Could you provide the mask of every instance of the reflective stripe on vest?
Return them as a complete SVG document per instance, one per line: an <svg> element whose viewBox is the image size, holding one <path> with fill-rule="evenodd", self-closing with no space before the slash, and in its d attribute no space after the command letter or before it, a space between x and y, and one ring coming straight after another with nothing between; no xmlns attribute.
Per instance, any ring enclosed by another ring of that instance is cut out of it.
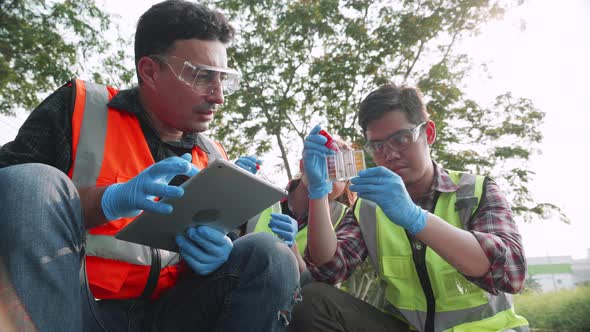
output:
<svg viewBox="0 0 590 332"><path fill-rule="evenodd" d="M402 316L404 320L422 332L427 318L425 297L414 264L411 247L404 229L391 222L377 205L370 201L359 199L354 212L359 222L371 262L387 285L386 292L387 304L384 309L397 316ZM426 264L436 303L434 326L435 331L500 331L508 329L528 330L527 321L514 313L510 295L503 293L497 296L491 295L468 281L454 268L428 247L426 253ZM464 176L452 170L449 174L454 183L458 183L462 191L454 193L441 193L437 202L434 214L456 227L460 227L468 221L462 221L460 215L468 220L474 211L482 194L484 177ZM467 209L469 213L461 213L461 209Z"/></svg>
<svg viewBox="0 0 590 332"><path fill-rule="evenodd" d="M136 265L152 266L152 259L150 247L116 239L112 236L87 234L87 238L86 254L90 256L94 256L121 261ZM161 268L171 265L178 264L180 258L178 253L164 250L158 250L161 258L160 263Z"/></svg>
<svg viewBox="0 0 590 332"><path fill-rule="evenodd" d="M249 219L246 225L246 234L260 231L262 226L258 226L260 222L264 223L266 221L267 225L271 218L271 213L282 213L281 202L277 202L261 212L255 216Z"/></svg>
<svg viewBox="0 0 590 332"><path fill-rule="evenodd" d="M275 206L272 206L263 211L261 214L252 218L248 223L247 229L254 229L254 232L265 232L274 234L268 225L271 218L270 214L274 211L277 211ZM339 224L348 209L347 206L339 202L331 200L329 201L330 215L334 228ZM298 250L303 257L305 249L307 246L307 236L308 230L307 225L298 231L296 237L296 241ZM280 209L280 203L277 203Z"/></svg>
<svg viewBox="0 0 590 332"><path fill-rule="evenodd" d="M72 145L76 147L74 165L70 170L74 172L71 178L75 185L79 188L94 186L99 175L103 155L106 136L108 111L107 104L110 99L107 89L103 86L90 82L83 84L75 83L77 103L83 95L85 101L83 117L81 127L78 132L79 142Z"/></svg>
<svg viewBox="0 0 590 332"><path fill-rule="evenodd" d="M118 91L113 88L89 82L74 80L75 91L74 110L72 121L72 147L74 159L69 174L75 184L79 188L91 186L104 186L129 180L154 162L138 120L132 113L116 110L109 110L107 106L109 101ZM121 218L96 227L87 232L86 247L88 277L91 290L97 298L127 298L139 296L143 291L152 262L152 255L150 247L116 239L112 235L133 220L132 218ZM156 292L172 285L178 270L179 254L159 249L161 273ZM198 141L205 149L193 148L193 162L200 168L206 167L208 161L226 157L221 146L204 136L199 134Z"/></svg>

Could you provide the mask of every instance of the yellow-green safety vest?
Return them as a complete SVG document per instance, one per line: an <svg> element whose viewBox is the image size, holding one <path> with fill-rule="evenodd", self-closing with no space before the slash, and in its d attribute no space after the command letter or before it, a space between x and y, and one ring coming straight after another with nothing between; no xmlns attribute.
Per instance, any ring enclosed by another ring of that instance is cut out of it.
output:
<svg viewBox="0 0 590 332"><path fill-rule="evenodd" d="M386 286L385 293L386 304L384 310L405 321L418 331L424 331L428 315L427 308L427 299L417 271L410 241L403 228L393 223L374 202L358 198L354 212L359 224L372 262ZM427 273L434 297L434 331L452 331L456 332L471 331L528 331L528 323L526 319L515 314L510 294L502 293L498 295L492 295L470 282L431 248L427 248L425 259ZM454 183L459 185L457 192L441 193L436 203L434 214L456 227L466 229L463 225L467 223L481 200L485 177L453 171L449 171L450 177Z"/></svg>
<svg viewBox="0 0 590 332"><path fill-rule="evenodd" d="M252 230L255 232L266 232L274 234L268 225L270 221L272 211L281 211L280 202L268 208L248 222L247 230ZM330 215L334 228L338 225L347 211L347 206L336 201L329 201ZM303 257L307 242L307 234L308 230L307 225L305 227L299 230L296 236L296 241L299 252Z"/></svg>

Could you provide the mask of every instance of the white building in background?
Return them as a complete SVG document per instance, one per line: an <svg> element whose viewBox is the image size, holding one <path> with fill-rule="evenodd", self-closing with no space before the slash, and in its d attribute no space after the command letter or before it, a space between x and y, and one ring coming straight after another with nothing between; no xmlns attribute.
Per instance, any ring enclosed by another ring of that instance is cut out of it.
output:
<svg viewBox="0 0 590 332"><path fill-rule="evenodd" d="M530 278L532 278L540 284L543 292L548 292L563 289L573 288L584 283L590 283L590 249L588 249L586 258L580 259L574 259L570 256L557 256L531 257L527 258L528 266L528 273Z"/></svg>

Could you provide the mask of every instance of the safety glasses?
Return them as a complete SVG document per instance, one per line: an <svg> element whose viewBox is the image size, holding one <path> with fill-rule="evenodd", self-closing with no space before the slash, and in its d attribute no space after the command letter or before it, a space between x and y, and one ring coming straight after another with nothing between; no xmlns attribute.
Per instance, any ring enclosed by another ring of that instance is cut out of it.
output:
<svg viewBox="0 0 590 332"><path fill-rule="evenodd" d="M218 89L221 88L225 97L231 94L238 90L241 77L241 73L233 69L227 68L214 67L195 63L189 61L175 56L154 55L149 56L159 62L167 64L176 77L182 82L189 86L198 93L203 95L212 94ZM174 68L180 68L179 72ZM181 66L176 65L176 63L181 64Z"/></svg>
<svg viewBox="0 0 590 332"><path fill-rule="evenodd" d="M364 146L365 151L371 154L378 154L383 153L384 149L387 148L392 149L396 151L403 151L410 147L414 143L415 143L420 135L422 127L428 122L424 121L412 129L404 129L397 132L393 134L384 140L374 141L367 142Z"/></svg>

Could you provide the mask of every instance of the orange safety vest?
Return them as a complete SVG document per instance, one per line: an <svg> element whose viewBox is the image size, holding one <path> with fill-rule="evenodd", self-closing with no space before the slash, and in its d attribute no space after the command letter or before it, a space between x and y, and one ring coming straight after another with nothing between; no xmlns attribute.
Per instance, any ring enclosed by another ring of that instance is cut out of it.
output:
<svg viewBox="0 0 590 332"><path fill-rule="evenodd" d="M74 98L72 124L72 164L68 174L77 187L103 186L128 181L155 162L150 151L137 117L132 113L108 108L107 103L119 92L115 88L74 79ZM153 265L152 275L159 270L159 278L150 296L155 299L176 283L180 271L179 254L116 239L113 235L135 218L121 218L91 229L87 232L86 247L86 265L89 286L95 298L104 299L125 299L141 297L145 288ZM206 168L209 161L219 158L227 159L227 155L220 144L198 133L198 138L205 148L194 145L192 151L192 162L200 169Z"/></svg>

